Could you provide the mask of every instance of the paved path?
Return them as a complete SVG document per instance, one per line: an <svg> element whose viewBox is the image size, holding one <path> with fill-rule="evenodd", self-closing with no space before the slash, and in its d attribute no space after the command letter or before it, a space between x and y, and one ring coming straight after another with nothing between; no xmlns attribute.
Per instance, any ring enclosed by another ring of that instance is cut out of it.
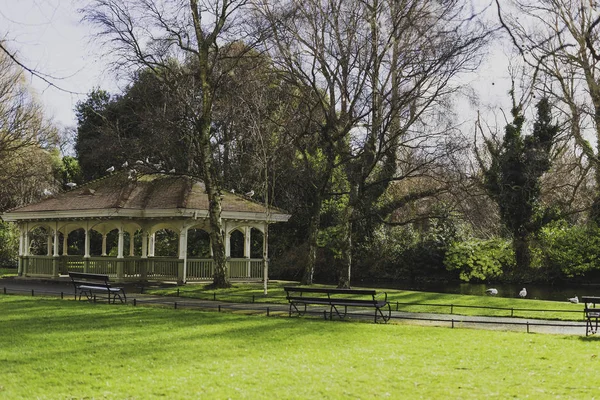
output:
<svg viewBox="0 0 600 400"><path fill-rule="evenodd" d="M496 330L505 330L536 333L576 335L585 335L585 321L562 321L501 317L468 316L453 314L417 313L397 311L392 311L392 321L399 323L417 324L417 325ZM287 304L261 303L233 303L218 301L150 295L141 293L143 287L127 283L126 288L128 303L138 305L151 304L177 308L188 308L271 315L288 315L289 309ZM0 279L0 293L32 295L44 295L68 297L73 295L73 287L69 280L59 281L45 281L10 279ZM328 316L327 311L321 306L309 307L307 314L313 317L320 318ZM358 309L357 311L349 312L353 318L369 320L373 320L373 313Z"/></svg>

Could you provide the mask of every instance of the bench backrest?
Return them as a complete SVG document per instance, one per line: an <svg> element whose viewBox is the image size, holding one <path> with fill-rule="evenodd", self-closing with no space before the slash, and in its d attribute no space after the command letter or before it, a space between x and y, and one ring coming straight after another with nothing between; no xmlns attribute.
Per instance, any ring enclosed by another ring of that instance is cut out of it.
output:
<svg viewBox="0 0 600 400"><path fill-rule="evenodd" d="M74 283L99 283L108 284L109 276L104 274L78 273L80 272L69 272L69 276Z"/></svg>
<svg viewBox="0 0 600 400"><path fill-rule="evenodd" d="M316 288L294 287L284 287L284 289L288 294L291 293L307 293L333 295L339 294L352 295L361 295L372 296L376 295L376 291L368 289L343 289L321 288Z"/></svg>
<svg viewBox="0 0 600 400"><path fill-rule="evenodd" d="M581 302L585 304L586 308L588 304L590 304L594 307L596 307L596 304L600 304L600 297L592 296L582 296L581 298Z"/></svg>

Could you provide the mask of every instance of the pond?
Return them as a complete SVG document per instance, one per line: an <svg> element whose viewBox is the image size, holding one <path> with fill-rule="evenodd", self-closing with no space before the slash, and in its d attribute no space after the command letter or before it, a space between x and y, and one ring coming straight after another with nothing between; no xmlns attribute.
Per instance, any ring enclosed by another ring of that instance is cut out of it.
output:
<svg viewBox="0 0 600 400"><path fill-rule="evenodd" d="M524 286L527 290L527 298L532 299L556 301L566 301L575 296L600 296L600 284L556 285L514 284L483 284L452 282L419 282L415 283L405 282L399 282L368 284L361 281L360 286L368 286L394 289L457 294L487 296L486 289L490 288L494 288L498 290L498 297L519 298L519 293Z"/></svg>

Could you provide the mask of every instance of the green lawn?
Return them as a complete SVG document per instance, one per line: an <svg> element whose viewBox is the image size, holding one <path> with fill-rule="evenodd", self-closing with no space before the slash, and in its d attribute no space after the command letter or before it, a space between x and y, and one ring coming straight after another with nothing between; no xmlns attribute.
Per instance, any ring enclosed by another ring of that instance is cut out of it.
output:
<svg viewBox="0 0 600 400"><path fill-rule="evenodd" d="M73 398L146 399L162 398L177 399L247 399L426 398L462 399L501 398L593 398L597 393L595 380L600 363L598 338L460 329L322 321L318 319L251 316L222 313L102 304L0 294L0 399L69 399Z"/></svg>
<svg viewBox="0 0 600 400"><path fill-rule="evenodd" d="M0 268L0 278L5 277L13 276L17 276L17 269L15 268Z"/></svg>
<svg viewBox="0 0 600 400"><path fill-rule="evenodd" d="M488 316L511 316L527 318L582 321L583 304L572 304L567 302L547 301L528 299L495 297L408 291L388 289L377 289L378 292L386 292L394 310L416 312ZM185 297L208 299L217 299L221 301L242 302L262 302L287 303L283 286L297 284L286 282L271 282L269 286L268 296L264 296L262 284L236 284L230 289L214 290L203 284L190 284L185 286L149 290L146 292L170 296L178 295ZM318 288L325 285L313 285Z"/></svg>

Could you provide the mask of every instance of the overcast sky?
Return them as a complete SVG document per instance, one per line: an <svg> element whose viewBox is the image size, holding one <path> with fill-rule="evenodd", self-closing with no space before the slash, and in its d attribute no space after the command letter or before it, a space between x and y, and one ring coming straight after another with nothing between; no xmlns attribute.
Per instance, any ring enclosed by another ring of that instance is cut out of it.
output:
<svg viewBox="0 0 600 400"><path fill-rule="evenodd" d="M99 51L95 52L91 41L90 29L80 22L80 16L77 12L79 2L74 0L0 0L0 34L23 63L40 71L58 78L51 80L59 87L79 94L73 94L62 92L35 78L29 77L29 83L35 89L44 105L49 116L53 116L56 121L65 126L75 126L74 106L94 87L99 86L110 91L116 90L113 77L107 72Z"/></svg>
<svg viewBox="0 0 600 400"><path fill-rule="evenodd" d="M16 50L18 56L25 64L45 73L62 79L51 80L60 87L79 94L66 93L49 86L41 80L29 77L30 83L37 92L49 116L53 116L56 121L65 126L75 126L74 106L93 88L98 86L112 93L118 93L118 87L112 74L108 71L100 50L93 44L89 26L80 22L81 17L76 10L82 5L83 0L0 0L0 37L4 37L11 49ZM509 106L506 66L505 45L495 42L490 50L492 57L474 74L464 78L484 102L477 107L467 110L468 104L463 100L458 102L463 121L471 120L476 114L476 108L484 109L486 105L501 105L505 107ZM476 0L481 3L489 4L489 0Z"/></svg>

